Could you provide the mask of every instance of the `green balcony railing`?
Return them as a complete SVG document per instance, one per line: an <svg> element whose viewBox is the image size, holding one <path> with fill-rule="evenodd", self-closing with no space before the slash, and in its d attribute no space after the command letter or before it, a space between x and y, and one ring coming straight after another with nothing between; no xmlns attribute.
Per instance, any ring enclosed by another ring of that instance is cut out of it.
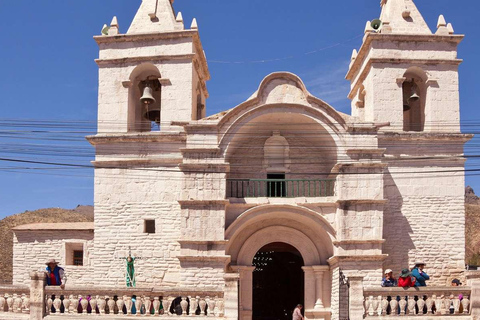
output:
<svg viewBox="0 0 480 320"><path fill-rule="evenodd" d="M268 197L294 198L297 197L326 197L334 195L334 189L335 179L318 180L308 180L278 179L227 179L227 198L245 198Z"/></svg>

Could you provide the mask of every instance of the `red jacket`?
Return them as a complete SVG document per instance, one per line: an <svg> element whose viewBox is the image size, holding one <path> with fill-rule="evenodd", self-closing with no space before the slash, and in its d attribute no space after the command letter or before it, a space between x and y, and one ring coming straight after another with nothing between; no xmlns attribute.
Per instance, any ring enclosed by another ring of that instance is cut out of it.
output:
<svg viewBox="0 0 480 320"><path fill-rule="evenodd" d="M409 276L405 278L401 277L398 280L398 286L401 287L413 287L415 282L416 281L411 279L413 278L410 276Z"/></svg>

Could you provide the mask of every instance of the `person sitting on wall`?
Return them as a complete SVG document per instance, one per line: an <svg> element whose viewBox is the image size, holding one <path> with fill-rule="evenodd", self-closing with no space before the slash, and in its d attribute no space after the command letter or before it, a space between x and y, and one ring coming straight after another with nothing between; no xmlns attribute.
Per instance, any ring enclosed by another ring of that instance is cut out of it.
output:
<svg viewBox="0 0 480 320"><path fill-rule="evenodd" d="M60 286L63 290L65 287L66 281L67 279L65 275L64 269L58 266L58 262L56 262L54 258L46 262L47 267L46 268L47 274L46 281L48 286Z"/></svg>
<svg viewBox="0 0 480 320"><path fill-rule="evenodd" d="M411 272L412 276L416 278L415 286L417 287L426 286L426 281L430 279L430 278L423 270L425 266L425 262L417 262Z"/></svg>
<svg viewBox="0 0 480 320"><path fill-rule="evenodd" d="M415 284L415 278L414 278L409 270L409 269L406 268L402 270L400 276L398 280L398 286L401 287L407 288L409 287L413 287Z"/></svg>
<svg viewBox="0 0 480 320"><path fill-rule="evenodd" d="M386 269L384 273L385 275L386 276L382 279L381 286L384 287L396 287L397 285L397 281L394 277L393 279L393 271L390 269Z"/></svg>

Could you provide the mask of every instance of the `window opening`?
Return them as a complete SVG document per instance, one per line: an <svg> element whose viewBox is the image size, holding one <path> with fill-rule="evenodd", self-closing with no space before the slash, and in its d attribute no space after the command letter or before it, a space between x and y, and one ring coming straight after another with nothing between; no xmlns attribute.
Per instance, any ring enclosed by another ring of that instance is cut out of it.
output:
<svg viewBox="0 0 480 320"><path fill-rule="evenodd" d="M78 266L83 266L83 254L84 254L83 250L74 250L73 253L73 265Z"/></svg>
<svg viewBox="0 0 480 320"><path fill-rule="evenodd" d="M145 220L144 227L144 233L147 233L152 234L156 233L155 226L155 220Z"/></svg>

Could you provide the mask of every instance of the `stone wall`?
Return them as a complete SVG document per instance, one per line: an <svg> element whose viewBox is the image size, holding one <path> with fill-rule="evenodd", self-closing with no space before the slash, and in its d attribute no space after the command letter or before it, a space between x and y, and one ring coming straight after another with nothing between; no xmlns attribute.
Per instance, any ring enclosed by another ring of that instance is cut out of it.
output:
<svg viewBox="0 0 480 320"><path fill-rule="evenodd" d="M43 271L46 267L45 262L51 259L56 259L65 270L67 278L67 285L92 285L94 282L91 276L94 268L94 264L91 258L94 250L93 237L93 230L26 230L24 231L15 231L14 235L13 250L14 254L13 259L13 283L16 285L30 285L30 279L29 273L32 271ZM69 250L69 244L82 244L84 251L84 266L79 266L68 265L66 260Z"/></svg>

